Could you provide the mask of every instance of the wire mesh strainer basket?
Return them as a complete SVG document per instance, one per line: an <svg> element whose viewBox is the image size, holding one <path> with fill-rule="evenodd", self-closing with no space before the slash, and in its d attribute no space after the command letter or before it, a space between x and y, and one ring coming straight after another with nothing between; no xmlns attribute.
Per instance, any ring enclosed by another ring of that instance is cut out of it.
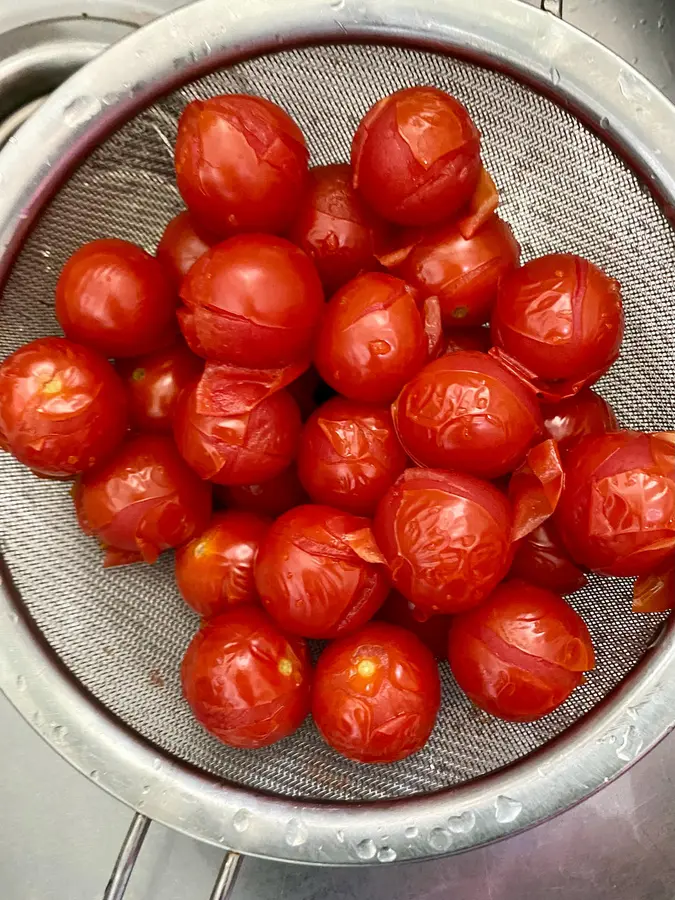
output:
<svg viewBox="0 0 675 900"><path fill-rule="evenodd" d="M470 0L303 0L250 0L239 7L205 0L146 27L103 55L59 89L0 157L0 243L4 289L0 310L0 357L40 335L58 332L53 312L54 286L64 260L83 242L106 235L130 239L153 251L165 222L182 207L173 178L172 150L178 115L188 100L231 91L264 95L288 109L306 133L314 165L348 159L351 135L365 110L384 94L411 84L433 84L460 97L482 130L484 159L500 187L502 216L513 225L526 259L552 251L578 252L620 279L628 322L622 357L600 386L624 426L650 430L672 429L675 391L675 237L666 213L675 201L675 110L652 86L608 51L554 17L515 0L494 0L485 7ZM598 668L565 705L539 723L501 723L470 706L443 666L444 706L425 751L392 766L361 766L338 757L322 741L311 723L276 747L254 752L226 748L201 730L180 698L179 661L197 623L176 592L169 558L155 567L102 571L99 551L77 528L66 485L37 480L5 454L0 459L1 572L0 621L0 685L24 715L73 764L144 815L210 842L245 853L318 864L382 863L467 849L522 829L580 800L617 774L675 725L675 653L673 633L660 616L630 613L631 582L596 577L571 601L590 626L598 652Z"/></svg>

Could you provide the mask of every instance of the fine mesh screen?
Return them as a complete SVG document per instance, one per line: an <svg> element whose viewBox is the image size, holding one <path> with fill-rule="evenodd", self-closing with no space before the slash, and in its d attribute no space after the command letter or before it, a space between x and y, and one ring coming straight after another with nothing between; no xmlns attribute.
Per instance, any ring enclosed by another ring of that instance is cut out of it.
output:
<svg viewBox="0 0 675 900"><path fill-rule="evenodd" d="M314 164L348 160L351 135L363 113L377 99L396 88L428 83L451 91L467 105L483 133L485 162L501 188L501 214L512 224L527 259L551 251L572 251L588 257L622 282L626 304L627 329L622 357L600 386L623 425L649 429L672 428L675 391L675 351L672 324L675 289L675 244L670 226L638 179L598 138L557 105L502 75L439 55L383 46L331 46L284 52L241 64L193 83L136 118L98 148L60 192L35 229L17 261L0 305L0 352L3 356L27 340L59 331L53 315L54 286L63 261L83 242L102 236L126 237L153 251L166 221L182 207L173 180L172 151L178 114L188 99L233 91L261 94L281 104L296 118L307 136ZM295 736L268 750L249 752L228 749L201 731L181 699L178 674L180 658L198 624L173 585L171 558L153 567L102 571L99 547L78 531L66 485L39 481L3 453L0 457L0 513L2 520L2 553L29 612L63 662L88 690L127 724L171 754L236 783L295 797L355 800L395 797L430 791L472 779L519 758L556 735L593 706L633 668L654 635L663 617L631 614L629 581L596 578L570 601L588 622L597 648L598 668L562 708L535 725L512 725L475 710L456 688L445 664L442 668L444 698L438 724L427 747L414 757L392 766L370 767L346 762L325 746L309 721Z"/></svg>

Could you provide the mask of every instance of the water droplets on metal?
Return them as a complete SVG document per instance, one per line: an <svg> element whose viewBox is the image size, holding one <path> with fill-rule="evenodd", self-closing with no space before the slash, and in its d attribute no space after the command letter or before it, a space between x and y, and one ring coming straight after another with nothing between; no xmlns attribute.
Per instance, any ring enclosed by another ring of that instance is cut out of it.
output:
<svg viewBox="0 0 675 900"><path fill-rule="evenodd" d="M553 66L550 70L550 77L551 83L555 86L559 85L561 80L561 76L559 70Z"/></svg>
<svg viewBox="0 0 675 900"><path fill-rule="evenodd" d="M515 800L500 794L495 801L495 819L501 824L507 824L516 820L522 811L523 805L520 801Z"/></svg>
<svg viewBox="0 0 675 900"><path fill-rule="evenodd" d="M443 852L449 848L452 840L450 832L443 828L434 828L429 834L428 841L429 845L435 850L439 852Z"/></svg>
<svg viewBox="0 0 675 900"><path fill-rule="evenodd" d="M356 855L363 860L371 860L376 856L377 850L376 846L373 840L368 838L359 842L356 846Z"/></svg>
<svg viewBox="0 0 675 900"><path fill-rule="evenodd" d="M474 829L476 822L476 817L474 811L468 810L457 816L453 816L448 819L448 827L451 832L458 834L468 834Z"/></svg>
<svg viewBox="0 0 675 900"><path fill-rule="evenodd" d="M643 745L643 740L635 725L629 725L622 736L621 742L616 750L616 754L619 759L625 762L629 762L636 758L642 749Z"/></svg>
<svg viewBox="0 0 675 900"><path fill-rule="evenodd" d="M296 818L291 818L287 824L284 837L287 845L294 847L302 846L308 840L309 834L307 826L302 822Z"/></svg>
<svg viewBox="0 0 675 900"><path fill-rule="evenodd" d="M74 99L64 110L63 115L63 121L70 127L75 128L85 123L96 115L101 111L103 105L100 99L90 95L84 95Z"/></svg>
<svg viewBox="0 0 675 900"><path fill-rule="evenodd" d="M62 725L55 725L52 729L52 733L55 741L60 742L64 741L68 734L68 730L66 726Z"/></svg>
<svg viewBox="0 0 675 900"><path fill-rule="evenodd" d="M246 831L250 825L251 815L249 811L245 809L240 809L234 814L232 822L235 831L242 833Z"/></svg>
<svg viewBox="0 0 675 900"><path fill-rule="evenodd" d="M404 833L407 840L413 840L419 836L419 830L417 826L410 826L406 828Z"/></svg>
<svg viewBox="0 0 675 900"><path fill-rule="evenodd" d="M18 691L22 692L27 689L27 683L25 677L22 675L18 675L16 678L16 687Z"/></svg>
<svg viewBox="0 0 675 900"><path fill-rule="evenodd" d="M392 848L388 846L383 846L378 850L376 855L379 862L384 863L390 863L395 861L397 857L396 851Z"/></svg>

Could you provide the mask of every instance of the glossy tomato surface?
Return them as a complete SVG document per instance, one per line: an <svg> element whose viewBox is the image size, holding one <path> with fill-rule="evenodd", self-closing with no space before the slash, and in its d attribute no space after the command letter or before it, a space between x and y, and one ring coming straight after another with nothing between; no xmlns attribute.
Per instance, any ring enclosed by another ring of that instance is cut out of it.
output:
<svg viewBox="0 0 675 900"><path fill-rule="evenodd" d="M127 429L127 403L121 380L107 361L91 350L62 338L42 338L24 345L7 358L0 366L0 447L12 453L16 458L39 474L55 477L67 477L90 468L115 451Z"/></svg>
<svg viewBox="0 0 675 900"><path fill-rule="evenodd" d="M482 327L475 327L473 328L456 328L448 329L444 336L445 345L443 353L447 354L462 350L480 351L486 354L490 348L491 344L490 332L488 328Z"/></svg>
<svg viewBox="0 0 675 900"><path fill-rule="evenodd" d="M314 502L333 506L358 515L373 515L381 497L406 467L407 457L396 436L390 411L386 408L336 397L321 406L308 420L301 435L297 464L300 480Z"/></svg>
<svg viewBox="0 0 675 900"><path fill-rule="evenodd" d="M458 684L476 706L497 717L513 721L534 721L549 713L563 703L576 687L583 683L583 673L595 667L594 651L588 629L579 615L558 594L515 579L500 585L482 605L455 618L450 629L448 658L452 672Z"/></svg>
<svg viewBox="0 0 675 900"><path fill-rule="evenodd" d="M619 430L614 412L607 401L589 388L584 388L575 395L552 404L542 405L545 432L557 442L560 453L564 455L583 437L590 434L599 434Z"/></svg>
<svg viewBox="0 0 675 900"><path fill-rule="evenodd" d="M191 541L178 549L175 558L175 574L178 587L187 604L199 615L206 618L225 612L231 607L242 604L257 602L253 571L260 544L269 527L269 521L251 513L232 511L215 513L207 528Z"/></svg>
<svg viewBox="0 0 675 900"><path fill-rule="evenodd" d="M594 571L616 576L644 575L672 559L675 552L675 437L672 432L664 435L624 431L584 437L565 458L565 487L554 518L562 540L575 562Z"/></svg>
<svg viewBox="0 0 675 900"><path fill-rule="evenodd" d="M567 552L558 534L553 522L549 519L519 542L510 571L510 577L523 579L535 585L563 595L579 590L587 584L587 579L583 572L573 561Z"/></svg>
<svg viewBox="0 0 675 900"><path fill-rule="evenodd" d="M238 510L254 513L274 519L296 506L302 505L309 502L309 498L298 477L296 466L292 465L272 478L260 483L234 486L214 485L215 498L226 507Z"/></svg>
<svg viewBox="0 0 675 900"><path fill-rule="evenodd" d="M287 512L274 523L261 545L255 572L256 585L264 606L284 630L308 638L330 639L354 630L370 619L380 607L390 589L386 568L373 540L369 520L325 506L304 505Z"/></svg>
<svg viewBox="0 0 675 900"><path fill-rule="evenodd" d="M135 244L116 239L101 239L82 245L67 261L60 275L56 289L56 316L67 338L93 348L106 357L131 357L149 353L169 345L174 340L176 332L175 316L177 299L174 288L159 262Z"/></svg>
<svg viewBox="0 0 675 900"><path fill-rule="evenodd" d="M376 619L388 622L410 631L424 643L432 652L437 659L446 659L447 649L448 634L452 617L447 615L435 615L429 616L419 610L398 591L392 590L377 615Z"/></svg>
<svg viewBox="0 0 675 900"><path fill-rule="evenodd" d="M193 101L186 106L179 120L175 149L175 163L178 188L190 212L207 231L223 238L241 232L282 232L291 224L305 189L309 155L302 132L288 114L274 103L259 97L232 94Z"/></svg>
<svg viewBox="0 0 675 900"><path fill-rule="evenodd" d="M127 394L131 426L141 431L164 432L171 433L173 418L178 397L182 390L199 378L204 366L203 360L193 354L183 342L179 341L169 347L144 356L122 360L116 362L116 368L124 383Z"/></svg>
<svg viewBox="0 0 675 900"><path fill-rule="evenodd" d="M105 561L108 565L139 560L154 562L162 551L179 546L192 538L206 527L211 513L211 488L195 475L179 455L172 440L164 435L140 435L126 440L112 459L93 470L84 474L76 485L73 495L80 524L85 533L95 535L110 551Z"/></svg>
<svg viewBox="0 0 675 900"><path fill-rule="evenodd" d="M210 732L229 746L251 749L267 746L293 733L302 723L309 712L312 672L305 643L302 639L285 636L261 609L251 606L241 606L206 621L191 642L182 663L181 676L184 695L196 719Z"/></svg>
<svg viewBox="0 0 675 900"><path fill-rule="evenodd" d="M422 469L407 469L380 502L374 521L373 528L377 544L387 561L394 586L424 614L455 613L480 603L506 574L511 562L511 510L506 496L491 484L469 475Z"/></svg>
<svg viewBox="0 0 675 900"><path fill-rule="evenodd" d="M389 228L365 203L353 188L351 167L345 163L311 168L309 186L304 196L296 219L289 233L290 240L306 252L316 267L328 295L361 273L376 266L375 254L385 243Z"/></svg>
<svg viewBox="0 0 675 900"><path fill-rule="evenodd" d="M315 351L315 365L322 378L339 393L352 399L380 403L391 402L407 381L415 375L427 360L428 344L423 319L418 308L416 293L402 280L383 273L367 273L356 278L339 290L328 303Z"/></svg>
<svg viewBox="0 0 675 900"><path fill-rule="evenodd" d="M316 725L326 742L342 755L360 762L387 763L403 759L420 750L428 739L434 726L440 704L440 680L435 659L427 647L410 632L387 623L375 622L367 625L355 634L339 639L327 647L322 654L316 667L312 711Z"/></svg>
<svg viewBox="0 0 675 900"><path fill-rule="evenodd" d="M397 224L427 226L449 219L470 201L481 174L480 135L464 106L448 94L433 87L414 87L393 93L373 106L361 122L353 140L351 158L354 174L354 186L373 209L384 218Z"/></svg>
<svg viewBox="0 0 675 900"><path fill-rule="evenodd" d="M179 289L184 277L197 260L210 248L211 244L201 235L197 231L189 213L182 212L169 221L159 242L156 253L156 257L176 288Z"/></svg>
<svg viewBox="0 0 675 900"><path fill-rule="evenodd" d="M408 454L420 465L464 471L484 478L496 478L513 470L522 462L528 449L541 434L543 423L535 395L498 362L480 352L458 351L428 364L404 387L392 408L394 421L400 439Z"/></svg>
<svg viewBox="0 0 675 900"><path fill-rule="evenodd" d="M189 346L200 355L216 361L257 368L280 366L311 357L313 343L325 306L322 286L315 269L308 256L285 239L263 234L249 234L235 237L213 247L192 268L182 283L181 294L185 306L178 311L179 323Z"/></svg>

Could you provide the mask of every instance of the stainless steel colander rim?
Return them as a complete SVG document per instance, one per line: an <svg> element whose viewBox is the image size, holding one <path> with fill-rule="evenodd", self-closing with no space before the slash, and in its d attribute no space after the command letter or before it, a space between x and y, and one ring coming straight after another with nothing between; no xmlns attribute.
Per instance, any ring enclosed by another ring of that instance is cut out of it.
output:
<svg viewBox="0 0 675 900"><path fill-rule="evenodd" d="M671 620L658 646L649 652L634 672L591 713L558 738L524 760L478 781L434 795L366 804L324 804L287 800L227 784L163 755L99 706L65 670L36 630L9 580L0 576L0 686L21 713L66 759L118 798L151 817L192 836L248 854L314 864L356 864L420 858L468 849L524 829L585 798L621 771L675 726L675 628ZM0 278L7 274L25 235L60 182L87 151L136 110L177 85L237 59L303 43L368 40L406 43L434 50L446 50L494 65L543 87L606 132L640 170L648 174L664 201L675 206L675 109L655 88L608 50L564 23L517 0L493 0L485 10L470 0L303 0L250 0L241 10L223 6L218 0L203 0L149 25L106 52L61 87L0 155Z"/></svg>

